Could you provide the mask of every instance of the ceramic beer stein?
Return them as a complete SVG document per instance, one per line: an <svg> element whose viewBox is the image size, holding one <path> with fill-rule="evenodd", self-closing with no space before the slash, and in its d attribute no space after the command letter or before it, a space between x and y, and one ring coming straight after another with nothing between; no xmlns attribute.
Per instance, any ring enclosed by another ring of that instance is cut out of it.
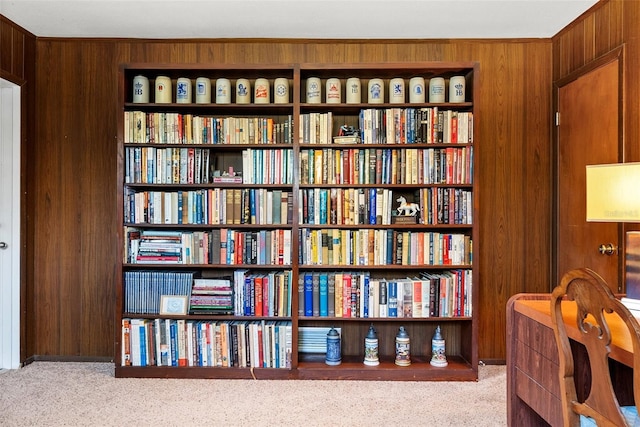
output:
<svg viewBox="0 0 640 427"><path fill-rule="evenodd" d="M383 80L379 78L376 78L369 80L368 87L368 103L373 104L379 104L384 103L384 87Z"/></svg>
<svg viewBox="0 0 640 427"><path fill-rule="evenodd" d="M254 103L259 104L266 104L270 103L270 90L269 81L265 78L259 78L255 80L254 97Z"/></svg>
<svg viewBox="0 0 640 427"><path fill-rule="evenodd" d="M147 77L140 75L134 77L133 84L133 103L149 103L149 81Z"/></svg>
<svg viewBox="0 0 640 427"><path fill-rule="evenodd" d="M203 77L198 77L196 80L196 93L195 97L196 101L196 104L206 104L211 103L211 82L209 78Z"/></svg>
<svg viewBox="0 0 640 427"><path fill-rule="evenodd" d="M188 78L178 78L176 85L176 103L180 103L183 104L192 102L192 93L191 80Z"/></svg>
<svg viewBox="0 0 640 427"><path fill-rule="evenodd" d="M155 103L172 103L172 93L171 78L164 76L157 76L155 82Z"/></svg>

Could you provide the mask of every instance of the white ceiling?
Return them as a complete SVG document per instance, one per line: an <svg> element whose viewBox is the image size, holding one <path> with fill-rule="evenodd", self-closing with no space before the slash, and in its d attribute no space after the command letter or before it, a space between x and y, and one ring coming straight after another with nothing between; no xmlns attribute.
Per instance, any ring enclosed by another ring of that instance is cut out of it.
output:
<svg viewBox="0 0 640 427"><path fill-rule="evenodd" d="M66 37L151 38L268 38L381 39L550 38L599 0L254 0L250 1L234 0L0 0L0 14L39 37Z"/></svg>

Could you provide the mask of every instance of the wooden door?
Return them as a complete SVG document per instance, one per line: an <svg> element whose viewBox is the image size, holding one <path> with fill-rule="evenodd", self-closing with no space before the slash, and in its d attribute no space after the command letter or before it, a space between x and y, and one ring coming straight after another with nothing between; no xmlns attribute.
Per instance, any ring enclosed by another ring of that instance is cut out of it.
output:
<svg viewBox="0 0 640 427"><path fill-rule="evenodd" d="M577 267L588 267L602 275L615 293L621 291L620 282L619 254L603 255L597 250L601 244L613 243L622 249L619 224L586 222L585 165L619 162L620 111L619 102L619 61L617 57L558 87L557 95L559 116L558 136L557 193L556 284L565 272Z"/></svg>

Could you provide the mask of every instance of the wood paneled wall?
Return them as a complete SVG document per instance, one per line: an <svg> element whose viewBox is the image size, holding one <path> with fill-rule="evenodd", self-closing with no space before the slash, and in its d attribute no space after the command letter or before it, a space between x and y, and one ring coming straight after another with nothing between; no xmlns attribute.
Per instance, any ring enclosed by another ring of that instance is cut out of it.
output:
<svg viewBox="0 0 640 427"><path fill-rule="evenodd" d="M29 309L33 311L34 322L29 324L29 356L110 357L113 353L113 322L116 262L116 208L116 157L117 81L118 64L128 62L191 63L313 63L435 61L476 61L480 62L479 97L476 101L478 138L476 178L479 184L480 224L481 241L474 245L474 262L479 263L480 283L476 284L480 305L473 308L479 316L479 359L505 360L505 308L508 297L519 292L544 292L549 290L550 259L551 157L549 137L551 117L552 48L550 40L387 41L213 40L177 41L37 39L37 143L29 158L33 165L33 215L35 226L32 285L34 292Z"/></svg>
<svg viewBox="0 0 640 427"><path fill-rule="evenodd" d="M31 79L32 85L35 71L34 63L35 55L35 47L36 39L34 35L4 17L0 14L0 70L11 80L20 80L20 84L27 82Z"/></svg>
<svg viewBox="0 0 640 427"><path fill-rule="evenodd" d="M622 95L622 142L620 150L622 162L640 162L640 88L640 25L640 2L620 0L601 0L593 8L565 28L552 39L553 47L553 82L580 75L581 69L586 68L595 60L617 49L622 48L622 87L620 91ZM639 224L624 224L624 230L640 229Z"/></svg>
<svg viewBox="0 0 640 427"><path fill-rule="evenodd" d="M29 340L26 335L27 327L33 320L31 305L27 302L33 294L32 280L33 262L32 244L33 238L33 223L29 213L33 211L31 200L27 195L32 193L34 181L26 178L32 175L32 165L27 158L33 153L35 140L35 126L29 124L35 123L36 87L36 69L35 65L36 47L36 36L0 15L0 77L20 86L22 103L21 110L21 187L22 191L21 202L21 287L20 320L21 324L20 353L21 361L31 354L27 350L27 344Z"/></svg>

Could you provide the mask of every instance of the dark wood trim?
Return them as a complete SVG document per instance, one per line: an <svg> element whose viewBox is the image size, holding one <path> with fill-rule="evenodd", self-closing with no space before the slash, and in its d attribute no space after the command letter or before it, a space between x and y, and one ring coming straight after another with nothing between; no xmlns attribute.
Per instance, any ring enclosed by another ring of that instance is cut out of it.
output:
<svg viewBox="0 0 640 427"><path fill-rule="evenodd" d="M110 357L100 357L78 356L63 356L41 355L33 355L25 360L24 365L30 364L34 362L85 362L108 363L112 363L114 358Z"/></svg>

